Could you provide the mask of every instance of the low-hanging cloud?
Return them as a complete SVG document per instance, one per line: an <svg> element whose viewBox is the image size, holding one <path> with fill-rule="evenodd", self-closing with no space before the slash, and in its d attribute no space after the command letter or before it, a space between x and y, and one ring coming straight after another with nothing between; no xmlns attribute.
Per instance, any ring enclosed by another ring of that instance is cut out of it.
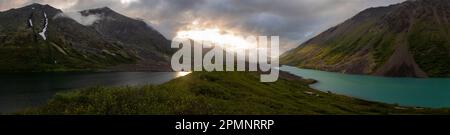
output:
<svg viewBox="0 0 450 135"><path fill-rule="evenodd" d="M83 25L88 26L93 25L93 24L101 19L102 19L102 15L98 14L94 14L85 16L83 15L79 12L70 12L66 13L61 13L55 16L55 18L64 17L70 18Z"/></svg>

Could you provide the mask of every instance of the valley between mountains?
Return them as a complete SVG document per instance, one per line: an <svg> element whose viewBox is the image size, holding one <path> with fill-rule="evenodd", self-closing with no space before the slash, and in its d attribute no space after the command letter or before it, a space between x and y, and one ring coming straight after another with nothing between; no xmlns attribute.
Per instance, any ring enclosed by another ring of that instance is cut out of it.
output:
<svg viewBox="0 0 450 135"><path fill-rule="evenodd" d="M173 77L171 81L157 85L148 85L112 87L105 86L85 87L76 90L59 92L44 104L21 109L13 114L36 115L177 115L348 115L387 115L410 114L449 114L449 108L427 108L367 101L333 92L320 91L310 87L315 81L281 71L279 81L272 83L261 83L258 72L190 72L180 77ZM100 18L94 21L80 21L72 18L66 13L49 5L33 4L25 7L0 12L0 72L44 72L96 71L171 71L170 57L175 50L170 48L170 41L157 31L140 19L134 19L120 14L107 7L76 12L83 17ZM372 8L365 10L348 20L327 30L280 57L281 65L289 65L297 67L351 74L383 76L424 78L431 77L450 77L450 3L446 0L410 0L405 2L385 7ZM5 95L10 94L8 90L15 91L10 86Z"/></svg>

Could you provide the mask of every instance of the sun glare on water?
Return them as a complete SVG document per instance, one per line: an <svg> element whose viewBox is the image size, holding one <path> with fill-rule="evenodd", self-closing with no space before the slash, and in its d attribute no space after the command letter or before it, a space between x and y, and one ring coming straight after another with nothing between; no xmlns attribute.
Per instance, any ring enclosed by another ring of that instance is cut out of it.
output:
<svg viewBox="0 0 450 135"><path fill-rule="evenodd" d="M182 77L190 74L193 72L177 72L176 77Z"/></svg>

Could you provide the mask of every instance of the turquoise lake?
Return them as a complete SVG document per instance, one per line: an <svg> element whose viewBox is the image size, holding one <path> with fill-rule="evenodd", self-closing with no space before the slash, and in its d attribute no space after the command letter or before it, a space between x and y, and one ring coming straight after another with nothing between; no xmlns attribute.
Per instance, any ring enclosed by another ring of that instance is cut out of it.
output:
<svg viewBox="0 0 450 135"><path fill-rule="evenodd" d="M280 70L308 79L313 79L319 82L311 85L312 88L326 92L330 91L337 94L345 95L366 100L395 104L405 106L439 108L446 108L450 107L450 78L398 78L382 77L363 75L353 75L320 71L307 69L302 69L289 66L282 66Z"/></svg>

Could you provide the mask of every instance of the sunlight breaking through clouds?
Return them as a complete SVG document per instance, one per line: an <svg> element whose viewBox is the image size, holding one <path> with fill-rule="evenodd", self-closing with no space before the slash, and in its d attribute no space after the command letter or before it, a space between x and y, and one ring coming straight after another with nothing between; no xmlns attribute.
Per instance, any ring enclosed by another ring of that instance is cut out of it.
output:
<svg viewBox="0 0 450 135"><path fill-rule="evenodd" d="M120 3L123 4L129 4L135 2L139 2L139 0L120 0Z"/></svg>
<svg viewBox="0 0 450 135"><path fill-rule="evenodd" d="M246 40L244 36L236 34L223 30L219 28L206 28L202 29L198 28L199 29L194 29L182 31L177 32L177 37L191 39L195 41L208 41L224 48L229 48L238 49L236 48L243 49L247 49L256 48L255 43L251 43Z"/></svg>

